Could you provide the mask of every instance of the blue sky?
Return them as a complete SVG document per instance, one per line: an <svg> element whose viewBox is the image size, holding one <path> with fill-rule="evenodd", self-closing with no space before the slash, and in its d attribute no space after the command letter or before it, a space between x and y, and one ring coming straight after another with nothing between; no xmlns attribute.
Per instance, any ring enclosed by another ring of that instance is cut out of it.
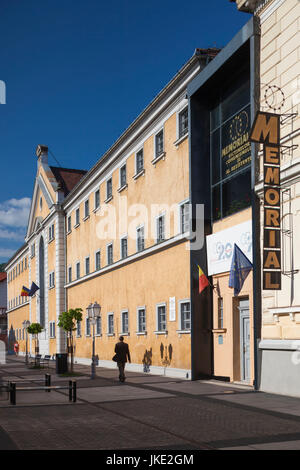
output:
<svg viewBox="0 0 300 470"><path fill-rule="evenodd" d="M149 2L116 0L109 2L98 0L1 0L0 30L1 52L0 80L6 83L6 105L0 104L0 145L1 167L0 222L0 262L6 261L22 243L25 232L36 170L35 148L39 144L47 145L62 167L90 169L138 115L193 54L196 48L223 47L250 18L248 14L238 12L235 5L227 0L211 0L207 2L197 0L153 0ZM56 161L50 156L50 165L58 166Z"/></svg>

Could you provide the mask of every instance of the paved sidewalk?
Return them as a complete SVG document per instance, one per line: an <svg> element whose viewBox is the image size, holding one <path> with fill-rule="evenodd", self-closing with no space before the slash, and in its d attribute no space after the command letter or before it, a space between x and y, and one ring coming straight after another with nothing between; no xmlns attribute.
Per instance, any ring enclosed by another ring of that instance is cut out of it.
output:
<svg viewBox="0 0 300 470"><path fill-rule="evenodd" d="M75 364L75 372L81 375L72 378L77 380L77 403L69 403L68 390L50 391L17 391L17 405L10 405L6 393L0 396L0 449L49 449L158 450L257 449L300 449L300 399L255 392L251 388L212 381L197 381L193 382L140 373L127 373L126 384L119 384L117 369L97 368L97 378L90 380L90 367ZM50 373L52 385L66 385L70 378L57 376L54 363L47 369L36 370L26 368L23 358L8 357L7 364L0 364L0 378L16 382L17 386L30 387L37 385L34 380L43 378L45 373Z"/></svg>

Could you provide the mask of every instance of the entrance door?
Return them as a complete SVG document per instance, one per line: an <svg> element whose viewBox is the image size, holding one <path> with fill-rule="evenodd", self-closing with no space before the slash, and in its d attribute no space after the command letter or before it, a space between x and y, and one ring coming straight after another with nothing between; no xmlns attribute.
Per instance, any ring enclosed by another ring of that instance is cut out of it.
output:
<svg viewBox="0 0 300 470"><path fill-rule="evenodd" d="M241 380L250 383L250 329L249 306L249 301L250 300L246 299L241 300L239 305L240 315L240 342L241 348L240 352L241 366Z"/></svg>

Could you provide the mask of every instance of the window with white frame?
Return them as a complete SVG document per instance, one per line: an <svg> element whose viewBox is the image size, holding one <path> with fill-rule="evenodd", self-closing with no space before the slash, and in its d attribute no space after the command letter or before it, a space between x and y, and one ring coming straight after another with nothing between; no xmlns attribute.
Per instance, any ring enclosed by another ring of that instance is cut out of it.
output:
<svg viewBox="0 0 300 470"><path fill-rule="evenodd" d="M140 226L142 227L138 227L136 231L137 236L136 239L137 248L137 252L143 251L144 249L144 226Z"/></svg>
<svg viewBox="0 0 300 470"><path fill-rule="evenodd" d="M85 273L87 276L90 272L90 259L91 258L87 257L85 259Z"/></svg>
<svg viewBox="0 0 300 470"><path fill-rule="evenodd" d="M76 335L77 337L81 337L81 321L77 321L76 330Z"/></svg>
<svg viewBox="0 0 300 470"><path fill-rule="evenodd" d="M87 199L84 204L84 218L90 217L89 216L89 199Z"/></svg>
<svg viewBox="0 0 300 470"><path fill-rule="evenodd" d="M161 332L165 332L166 330L166 306L165 304L163 305L158 305L157 308L157 331Z"/></svg>
<svg viewBox="0 0 300 470"><path fill-rule="evenodd" d="M165 217L166 216L162 215L157 218L157 242L161 242L161 241L165 240Z"/></svg>
<svg viewBox="0 0 300 470"><path fill-rule="evenodd" d="M100 250L96 252L95 257L95 269L96 271L100 270L101 266L101 254Z"/></svg>
<svg viewBox="0 0 300 470"><path fill-rule="evenodd" d="M102 335L102 323L101 316L97 316L99 317L96 317L96 335L98 335L98 336Z"/></svg>
<svg viewBox="0 0 300 470"><path fill-rule="evenodd" d="M224 325L223 307L223 298L219 297L218 300L218 328L223 329Z"/></svg>
<svg viewBox="0 0 300 470"><path fill-rule="evenodd" d="M141 333L145 333L146 331L146 312L144 307L142 308L138 308L137 315L137 322L138 332Z"/></svg>
<svg viewBox="0 0 300 470"><path fill-rule="evenodd" d="M49 242L53 240L54 238L54 224L52 224L49 228Z"/></svg>
<svg viewBox="0 0 300 470"><path fill-rule="evenodd" d="M89 317L87 317L86 320L86 330L85 334L86 336L90 336L91 334L91 325Z"/></svg>
<svg viewBox="0 0 300 470"><path fill-rule="evenodd" d="M106 199L110 199L112 196L112 178L109 178L106 183Z"/></svg>
<svg viewBox="0 0 300 470"><path fill-rule="evenodd" d="M75 212L75 226L79 225L80 223L80 208L77 208Z"/></svg>
<svg viewBox="0 0 300 470"><path fill-rule="evenodd" d="M188 132L188 107L187 107L179 113L178 118L178 137L180 138L187 134Z"/></svg>
<svg viewBox="0 0 300 470"><path fill-rule="evenodd" d="M77 262L76 265L76 279L79 279L80 277L80 262Z"/></svg>
<svg viewBox="0 0 300 470"><path fill-rule="evenodd" d="M56 322L52 321L50 322L49 323L49 330L50 338L55 338L55 323Z"/></svg>
<svg viewBox="0 0 300 470"><path fill-rule="evenodd" d="M68 281L69 283L72 282L72 268L70 265L68 268Z"/></svg>
<svg viewBox="0 0 300 470"><path fill-rule="evenodd" d="M31 257L33 258L35 255L35 244L34 242L31 246Z"/></svg>
<svg viewBox="0 0 300 470"><path fill-rule="evenodd" d="M180 303L180 328L182 331L186 331L191 329L191 315L190 302L188 301L183 301L181 302Z"/></svg>
<svg viewBox="0 0 300 470"><path fill-rule="evenodd" d="M127 257L128 253L128 241L127 236L123 236L125 237L121 238L121 258L123 259Z"/></svg>
<svg viewBox="0 0 300 470"><path fill-rule="evenodd" d="M136 154L136 174L139 174L142 170L143 172L144 166L144 154L143 149L140 149Z"/></svg>
<svg viewBox="0 0 300 470"><path fill-rule="evenodd" d="M109 313L107 318L108 324L108 335L113 335L114 333L114 315L113 313Z"/></svg>
<svg viewBox="0 0 300 470"><path fill-rule="evenodd" d="M94 198L94 204L95 202L94 206L95 206L94 208L96 209L100 207L100 190L96 190L98 191L95 191Z"/></svg>
<svg viewBox="0 0 300 470"><path fill-rule="evenodd" d="M67 221L67 231L68 233L71 232L71 216L68 216Z"/></svg>
<svg viewBox="0 0 300 470"><path fill-rule="evenodd" d="M122 311L121 314L121 329L123 334L128 334L129 330L129 326L128 311Z"/></svg>
<svg viewBox="0 0 300 470"><path fill-rule="evenodd" d="M50 289L54 287L55 285L55 275L54 271L53 271L49 273L49 287Z"/></svg>
<svg viewBox="0 0 300 470"><path fill-rule="evenodd" d="M181 233L185 233L185 232L189 231L190 225L190 206L189 202L185 202L180 205L180 229Z"/></svg>
<svg viewBox="0 0 300 470"><path fill-rule="evenodd" d="M120 169L120 188L123 188L127 183L127 177L126 164L124 164Z"/></svg>
<svg viewBox="0 0 300 470"><path fill-rule="evenodd" d="M155 158L158 158L164 151L164 133L163 128L162 130L158 132L155 136Z"/></svg>
<svg viewBox="0 0 300 470"><path fill-rule="evenodd" d="M113 244L111 243L107 245L107 263L108 265L113 264Z"/></svg>

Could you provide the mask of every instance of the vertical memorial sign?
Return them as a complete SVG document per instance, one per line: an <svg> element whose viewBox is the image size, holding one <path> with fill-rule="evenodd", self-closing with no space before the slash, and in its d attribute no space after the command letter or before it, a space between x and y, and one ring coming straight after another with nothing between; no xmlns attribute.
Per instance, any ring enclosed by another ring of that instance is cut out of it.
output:
<svg viewBox="0 0 300 470"><path fill-rule="evenodd" d="M256 143L263 143L264 187L264 210L263 255L263 290L281 290L281 232L280 195L280 115L258 111L251 130L249 140Z"/></svg>

